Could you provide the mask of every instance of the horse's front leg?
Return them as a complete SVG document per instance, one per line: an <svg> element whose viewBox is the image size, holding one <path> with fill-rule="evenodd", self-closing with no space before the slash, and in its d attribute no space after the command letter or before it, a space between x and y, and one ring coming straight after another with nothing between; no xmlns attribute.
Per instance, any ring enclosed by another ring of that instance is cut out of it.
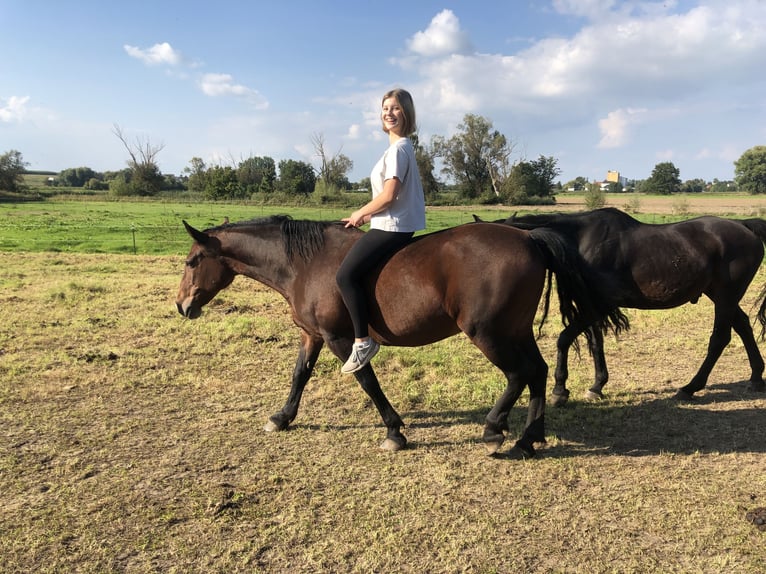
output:
<svg viewBox="0 0 766 574"><path fill-rule="evenodd" d="M691 381L677 392L675 396L676 400L687 401L692 400L694 393L704 388L708 380L710 374L714 366L731 339L731 334L732 324L730 312L722 309L716 304L715 311L715 316L713 330L710 337L708 347L707 354L700 368Z"/></svg>
<svg viewBox="0 0 766 574"><path fill-rule="evenodd" d="M312 372L324 342L322 338L312 336L301 329L301 343L295 367L293 372L290 392L287 400L282 409L270 417L264 428L266 432L286 430L291 422L295 419L303 392Z"/></svg>
<svg viewBox="0 0 766 574"><path fill-rule="evenodd" d="M362 369L354 373L356 379L366 394L370 397L378 411L387 429L387 436L380 446L383 450L396 451L406 448L407 440L400 430L404 425L399 415L392 406L383 392L370 363ZM331 351L342 361L350 354L353 340L341 339L328 340L328 345Z"/></svg>
<svg viewBox="0 0 766 574"><path fill-rule="evenodd" d="M404 424L399 415L390 403L380 387L379 382L370 364L354 374L356 378L362 388L372 400L376 407L387 429L387 435L385 440L381 443L380 448L386 450L393 451L397 451L406 447L407 441L406 437L402 434L400 429Z"/></svg>

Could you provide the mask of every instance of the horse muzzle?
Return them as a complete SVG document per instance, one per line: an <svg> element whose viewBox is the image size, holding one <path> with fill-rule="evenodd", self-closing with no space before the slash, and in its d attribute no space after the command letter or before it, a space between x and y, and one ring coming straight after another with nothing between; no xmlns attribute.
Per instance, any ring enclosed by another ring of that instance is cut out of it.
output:
<svg viewBox="0 0 766 574"><path fill-rule="evenodd" d="M178 312L185 317L189 319L194 319L198 318L201 314L201 308L197 305L194 304L193 300L191 301L177 302L176 304Z"/></svg>

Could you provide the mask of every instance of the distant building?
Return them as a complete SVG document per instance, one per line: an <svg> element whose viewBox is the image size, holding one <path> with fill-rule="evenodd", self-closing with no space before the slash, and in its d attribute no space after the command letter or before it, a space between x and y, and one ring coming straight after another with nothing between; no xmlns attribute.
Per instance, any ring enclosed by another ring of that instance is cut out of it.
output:
<svg viewBox="0 0 766 574"><path fill-rule="evenodd" d="M607 171L606 180L607 183L620 183L624 187L626 187L628 183L628 178L621 176L619 172L610 170Z"/></svg>

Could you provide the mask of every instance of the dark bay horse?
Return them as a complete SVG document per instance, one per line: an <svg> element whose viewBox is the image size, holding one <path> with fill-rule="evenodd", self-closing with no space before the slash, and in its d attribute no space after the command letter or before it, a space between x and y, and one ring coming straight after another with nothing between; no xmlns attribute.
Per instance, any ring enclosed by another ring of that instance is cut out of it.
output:
<svg viewBox="0 0 766 574"><path fill-rule="evenodd" d="M578 322L604 316L605 311L592 302L583 277L573 265L578 255L550 230L521 231L504 225L472 223L416 238L387 261L369 278L369 295L371 303L370 332L383 345L422 346L463 332L506 377L507 387L486 418L483 440L491 454L497 451L504 441L509 412L527 385L530 390L527 424L517 444L523 455L534 455L533 442L544 442L545 388L548 368L535 342L533 325L548 270L556 273L558 293L569 321ZM198 318L202 307L241 274L277 290L288 302L301 340L289 395L283 408L269 418L265 431L285 430L296 417L302 393L324 344L342 361L349 355L353 340L353 328L334 279L343 257L362 232L337 222L298 221L282 215L264 219L224 225L201 232L183 222L194 241L187 259L177 298L177 310L187 318ZM406 446L402 420L384 394L370 364L354 375L376 406L388 431L381 447L393 451ZM551 289L549 276L545 309Z"/></svg>
<svg viewBox="0 0 766 574"><path fill-rule="evenodd" d="M677 392L677 399L690 400L694 393L704 388L715 364L730 340L732 327L744 344L751 368L751 389L764 391L764 363L747 316L739 304L763 260L766 237L766 221L759 219L735 220L706 216L670 224L644 224L618 209L605 208L581 213L513 216L501 222L522 229L549 228L568 238L591 269L590 277L600 277L592 286L594 295L603 298L609 306L642 309L666 309L697 302L704 293L714 304L714 322L705 359L691 381ZM557 361L552 403L559 404L567 400L569 392L566 388L568 351L580 333L585 332L595 367L595 382L588 392L589 399L604 397L601 391L609 378L603 348L603 329L592 329L582 320L566 325L557 342ZM759 296L760 306L757 317L763 329L766 324L765 291Z"/></svg>

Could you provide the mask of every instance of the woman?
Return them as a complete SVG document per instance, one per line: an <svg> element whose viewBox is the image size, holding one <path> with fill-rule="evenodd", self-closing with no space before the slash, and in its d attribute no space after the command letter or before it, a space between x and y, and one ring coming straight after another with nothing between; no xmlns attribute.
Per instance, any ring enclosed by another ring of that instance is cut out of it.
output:
<svg viewBox="0 0 766 574"><path fill-rule="evenodd" d="M352 247L339 268L336 278L343 299L353 322L355 339L350 356L341 369L343 373L352 373L362 369L379 350L379 344L368 335L368 312L364 282L365 277L384 259L407 243L415 232L425 228L425 201L413 145L408 137L416 131L415 109L411 95L403 89L395 89L386 93L382 99L381 119L383 130L389 137L389 147L374 167L371 174L372 200L343 220L347 227L358 227L366 223L370 223L370 229Z"/></svg>

